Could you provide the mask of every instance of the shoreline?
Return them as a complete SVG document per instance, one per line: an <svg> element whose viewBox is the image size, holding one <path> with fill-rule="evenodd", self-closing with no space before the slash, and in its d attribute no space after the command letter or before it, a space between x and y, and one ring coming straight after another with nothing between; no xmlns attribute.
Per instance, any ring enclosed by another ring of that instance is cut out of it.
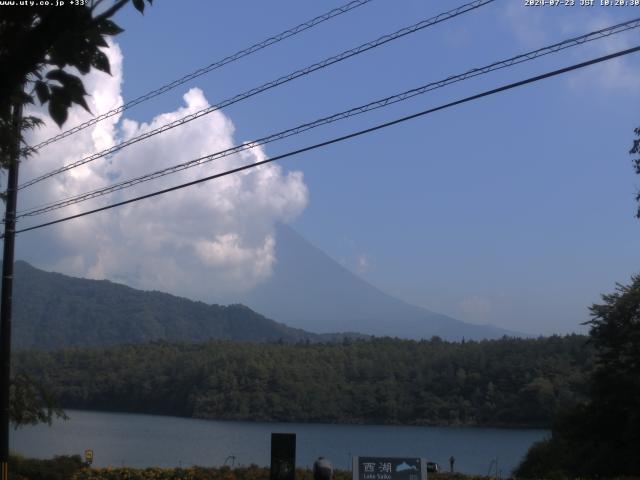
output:
<svg viewBox="0 0 640 480"><path fill-rule="evenodd" d="M316 425L375 426L418 427L450 428L471 429L527 430L541 430L550 431L552 425L528 424L509 424L503 423L499 424L459 423L454 423L419 421L408 423L402 423L367 421L352 419L345 419L345 421L310 421L254 418L224 418L204 417L137 411L131 411L112 409L100 409L69 407L62 407L65 412L73 411L110 414L143 415L157 417L163 417L231 423L247 423L251 424L262 423L287 424Z"/></svg>

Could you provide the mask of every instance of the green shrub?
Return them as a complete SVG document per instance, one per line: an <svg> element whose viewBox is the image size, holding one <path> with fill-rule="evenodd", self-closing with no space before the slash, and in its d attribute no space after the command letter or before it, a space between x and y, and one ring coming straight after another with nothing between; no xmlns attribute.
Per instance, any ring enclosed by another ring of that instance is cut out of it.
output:
<svg viewBox="0 0 640 480"><path fill-rule="evenodd" d="M57 456L52 459L41 460L39 459L28 459L18 455L11 455L9 461L9 478L12 480L69 480L80 470L85 467L79 455L67 456Z"/></svg>

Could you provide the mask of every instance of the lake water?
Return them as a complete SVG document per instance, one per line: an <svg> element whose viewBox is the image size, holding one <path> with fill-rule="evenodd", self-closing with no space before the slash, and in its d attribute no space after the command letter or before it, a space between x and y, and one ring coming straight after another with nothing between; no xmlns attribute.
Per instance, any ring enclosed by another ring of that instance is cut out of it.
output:
<svg viewBox="0 0 640 480"><path fill-rule="evenodd" d="M438 462L443 469L448 467L448 457L454 455L456 470L467 473L487 475L491 463L497 461L499 471L506 477L522 458L531 444L546 437L549 432L541 430L392 426L232 422L214 421L149 415L108 413L68 410L69 421L56 421L52 427L41 425L22 428L11 433L11 450L29 457L46 458L62 454L82 454L86 448L94 450L94 466L132 466L136 467L159 466L165 467L198 465L215 466L224 464L247 465L252 463L268 466L270 458L270 436L272 432L297 433L297 467L311 466L314 460L321 455L330 459L336 468L351 469L351 455L368 456L415 456Z"/></svg>

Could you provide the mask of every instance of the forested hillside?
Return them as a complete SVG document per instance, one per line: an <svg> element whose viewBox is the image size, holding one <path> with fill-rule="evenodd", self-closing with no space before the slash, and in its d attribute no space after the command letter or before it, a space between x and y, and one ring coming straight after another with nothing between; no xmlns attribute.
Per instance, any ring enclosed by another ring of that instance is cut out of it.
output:
<svg viewBox="0 0 640 480"><path fill-rule="evenodd" d="M532 339L509 339L477 342L449 343L436 338L419 342L385 338L330 344L302 343L291 345L213 341L201 344L173 344L159 343L88 349L70 349L53 352L22 351L15 356L16 371L25 372L42 381L58 398L62 407L176 415L212 419L453 425L548 426L553 413L562 407L571 405L582 398L585 374L590 369L592 352L584 336L574 336Z"/></svg>
<svg viewBox="0 0 640 480"><path fill-rule="evenodd" d="M128 343L141 343L166 339L174 341L201 341L214 338L250 341L279 341L293 342L302 340L321 341L341 340L345 335L334 334L318 335L287 326L267 318L242 305L210 305L155 291L142 291L112 282L76 278L37 269L24 262L15 263L15 276L13 337L16 348L30 348L51 349L76 346L98 346Z"/></svg>

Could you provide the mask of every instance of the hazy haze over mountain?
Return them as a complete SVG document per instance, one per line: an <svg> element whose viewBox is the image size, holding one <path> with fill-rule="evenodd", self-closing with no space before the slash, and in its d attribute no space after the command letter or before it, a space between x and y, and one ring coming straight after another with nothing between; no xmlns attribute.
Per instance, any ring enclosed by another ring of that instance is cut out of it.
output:
<svg viewBox="0 0 640 480"><path fill-rule="evenodd" d="M504 335L519 335L490 325L474 325L412 305L386 294L364 281L304 239L290 227L279 225L276 230L276 263L271 277L241 297L224 299L229 304L244 303L255 311L241 305L219 306L195 301L156 291L143 291L107 281L83 279L39 270L24 262L17 262L14 299L14 335L16 347L55 348L70 346L140 343L157 340L176 341L197 341L215 338L256 341L301 341L340 341L343 337L333 332L354 332L370 335L418 339L436 335L449 340L495 338Z"/></svg>
<svg viewBox="0 0 640 480"><path fill-rule="evenodd" d="M381 336L386 335L404 338L427 338L436 335L449 340L496 338L505 335L523 335L490 325L474 325L406 303L383 292L364 281L314 246L289 227L282 225L277 227L276 264L272 276L238 300L243 303L271 318L297 328L301 328L315 332L354 331Z"/></svg>

